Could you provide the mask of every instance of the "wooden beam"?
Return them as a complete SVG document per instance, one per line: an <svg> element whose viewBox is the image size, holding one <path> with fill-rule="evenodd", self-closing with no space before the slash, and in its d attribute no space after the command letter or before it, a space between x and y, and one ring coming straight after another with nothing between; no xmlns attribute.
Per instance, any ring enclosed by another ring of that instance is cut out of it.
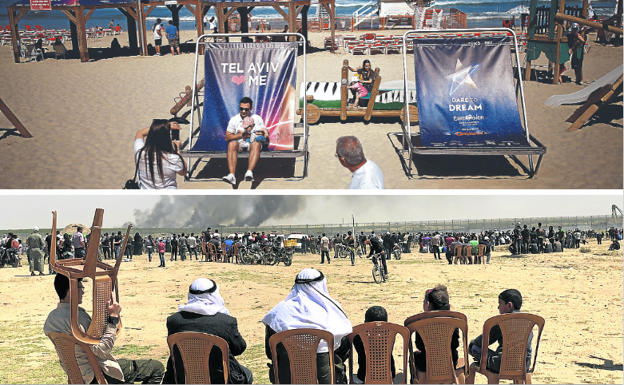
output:
<svg viewBox="0 0 624 385"><path fill-rule="evenodd" d="M202 1L198 0L196 5L195 8L196 9L195 16L197 25L196 30L198 39L201 35L205 34L204 33L204 23L203 18L207 11L205 11L206 6L203 6ZM200 45L199 49L199 53L203 55L203 45Z"/></svg>
<svg viewBox="0 0 624 385"><path fill-rule="evenodd" d="M560 13L557 13L555 17L558 19L573 22L595 28L607 30L611 32L619 34L623 34L622 28L618 28L610 25L602 24L598 22L594 22L580 18Z"/></svg>
<svg viewBox="0 0 624 385"><path fill-rule="evenodd" d="M31 138L32 134L26 129L20 121L13 113L7 105L3 102L0 97L0 110L15 127L21 135L25 138Z"/></svg>
<svg viewBox="0 0 624 385"><path fill-rule="evenodd" d="M238 9L234 7L232 7L225 13L224 18L224 19L227 24L227 21L232 14Z"/></svg>
<svg viewBox="0 0 624 385"><path fill-rule="evenodd" d="M583 111L574 122L565 132L569 132L577 130L585 124L599 109L605 105L614 97L618 95L622 92L622 75L611 85L607 85L602 88L604 93L601 98L597 101L588 100L583 106L576 111L574 117L578 112Z"/></svg>
<svg viewBox="0 0 624 385"><path fill-rule="evenodd" d="M224 8L223 3L219 2L217 4L216 13L218 28L218 33L223 34L221 33L225 33L224 26L226 22L223 18Z"/></svg>
<svg viewBox="0 0 624 385"><path fill-rule="evenodd" d="M85 17L85 23L87 22L95 11L96 9L92 8L94 9L89 9L86 14Z"/></svg>
<svg viewBox="0 0 624 385"><path fill-rule="evenodd" d="M308 11L310 7L310 5L305 5L302 11L302 33L304 37L306 42L308 41Z"/></svg>
<svg viewBox="0 0 624 385"><path fill-rule="evenodd" d="M301 5L297 7L295 11L295 15L298 16L301 12L302 10L305 6L306 5Z"/></svg>
<svg viewBox="0 0 624 385"><path fill-rule="evenodd" d="M60 11L67 16L67 17L72 23L77 24L78 24L76 19L72 13L71 12L71 11L64 10Z"/></svg>
<svg viewBox="0 0 624 385"><path fill-rule="evenodd" d="M148 17L151 12L156 8L156 5L151 5L144 11L145 17Z"/></svg>
<svg viewBox="0 0 624 385"><path fill-rule="evenodd" d="M185 7L190 11L193 16L196 16L196 9L194 8L192 4L184 4ZM196 21L197 23L197 20Z"/></svg>
<svg viewBox="0 0 624 385"><path fill-rule="evenodd" d="M375 79L373 87L368 104L364 118L365 121L369 121L371 116L376 99L377 95L378 95L379 87L381 81L381 77L379 75L380 69L377 67L375 70ZM409 95L405 95L406 99Z"/></svg>
<svg viewBox="0 0 624 385"><path fill-rule="evenodd" d="M285 21L288 22L289 16L287 13L282 10L280 6L276 5L273 5L273 7L277 12L281 14Z"/></svg>
<svg viewBox="0 0 624 385"><path fill-rule="evenodd" d="M138 17L136 13L133 8L126 6L127 7L122 7L125 11L127 13L125 13L127 17L129 16L133 18L136 22L138 19Z"/></svg>
<svg viewBox="0 0 624 385"><path fill-rule="evenodd" d="M24 9L20 9L18 13L15 17L15 22L16 24L19 23L19 22L28 11L29 10Z"/></svg>
<svg viewBox="0 0 624 385"><path fill-rule="evenodd" d="M15 20L15 8L13 5L9 5L8 8L9 23L11 27L12 46L14 57L14 62L19 63L21 59L21 54L19 50L18 37L19 39L17 22Z"/></svg>

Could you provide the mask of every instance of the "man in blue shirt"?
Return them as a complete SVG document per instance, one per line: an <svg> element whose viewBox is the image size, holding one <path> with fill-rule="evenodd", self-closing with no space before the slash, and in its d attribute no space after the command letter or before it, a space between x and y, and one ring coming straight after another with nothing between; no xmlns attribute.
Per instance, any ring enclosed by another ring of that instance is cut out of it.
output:
<svg viewBox="0 0 624 385"><path fill-rule="evenodd" d="M175 55L174 48L178 49L177 50L178 55L180 55L179 40L179 33L178 28L174 25L172 20L169 20L168 24L170 24L168 26L165 30L171 50L172 55Z"/></svg>

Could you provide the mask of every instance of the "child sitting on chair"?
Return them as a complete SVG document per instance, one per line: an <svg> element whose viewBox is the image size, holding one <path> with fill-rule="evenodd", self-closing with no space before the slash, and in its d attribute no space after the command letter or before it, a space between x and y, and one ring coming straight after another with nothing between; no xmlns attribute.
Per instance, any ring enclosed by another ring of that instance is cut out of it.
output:
<svg viewBox="0 0 624 385"><path fill-rule="evenodd" d="M438 285L433 288L426 291L423 302L423 311L426 312L440 310L450 310L450 301L447 287L443 285ZM424 343L420 335L416 333L415 345L418 350L414 354L414 362L417 370L421 372L426 372L426 352ZM458 360L459 334L459 329L455 329L452 336L451 343L451 353L454 367L455 365L456 368Z"/></svg>
<svg viewBox="0 0 624 385"><path fill-rule="evenodd" d="M368 94L368 90L364 87L360 81L359 77L355 76L353 76L351 80L351 82L349 88L356 91L355 94L355 100L352 106L350 107L359 107L359 101L361 97L366 97Z"/></svg>
<svg viewBox="0 0 624 385"><path fill-rule="evenodd" d="M250 144L254 142L258 142L262 145L267 139L263 136L264 134L263 129L259 127L255 127L253 118L247 116L243 121L241 126L237 130L237 134L245 132L249 133L250 135L245 142L240 144L239 151L250 148Z"/></svg>
<svg viewBox="0 0 624 385"><path fill-rule="evenodd" d="M356 377L352 379L351 383L364 383L366 375L366 368L367 362L365 349L360 335L356 335L353 339L353 344L358 356L358 368ZM388 321L388 317L386 309L380 306L372 306L365 312L365 323L379 321L386 322ZM396 375L395 362L393 357L391 357L391 371L393 379Z"/></svg>
<svg viewBox="0 0 624 385"><path fill-rule="evenodd" d="M498 342L498 347L495 352L488 348L486 368L489 372L499 373L500 369L501 361L503 350L503 344L502 333L499 325L495 325L490 329L489 344L493 344L494 342ZM498 297L498 309L500 314L504 314L520 312L522 304L522 297L520 292L515 289L509 289L500 293ZM469 343L469 352L473 357L477 363L480 361L482 348L486 349L489 347L481 347L483 336L480 335ZM526 368L530 368L531 352L531 344L533 333L531 332L528 337L526 363ZM466 379L466 383L475 383L470 381L474 381L473 373L471 368L470 378Z"/></svg>

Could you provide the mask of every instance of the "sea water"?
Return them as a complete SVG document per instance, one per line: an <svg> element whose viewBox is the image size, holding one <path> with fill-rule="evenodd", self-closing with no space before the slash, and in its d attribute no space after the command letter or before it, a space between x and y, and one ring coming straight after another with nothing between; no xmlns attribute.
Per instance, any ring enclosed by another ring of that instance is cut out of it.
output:
<svg viewBox="0 0 624 385"><path fill-rule="evenodd" d="M467 14L468 27L500 27L503 20L512 18L508 11L520 5L530 6L530 1L514 0L436 0L435 8L455 8ZM21 30L26 25L40 25L44 28L51 29L69 28L69 22L66 16L60 11L30 11L18 22ZM127 21L125 16L118 10L114 8L96 10L86 24L87 28L98 27L107 28L112 19L115 25L119 24L123 29L127 31ZM285 23L279 14L271 7L255 7L252 13L252 26L259 23L260 19L270 19L271 29L281 31ZM355 12L370 1L367 0L336 0L336 11L338 17L352 17ZM593 0L591 4L597 16L611 16L615 10L616 0ZM147 18L146 24L149 31L157 18L161 18L165 27L172 14L166 6L157 6ZM185 30L195 30L195 20L188 8L184 7L180 11L180 29ZM4 26L9 25L7 7L15 0L0 0L0 25ZM582 0L567 0L565 5L582 7ZM317 5L312 5L308 13L309 18L316 16ZM216 15L212 7L208 13L208 18ZM538 5L549 5L551 1L539 1ZM519 15L516 15L516 26L520 26Z"/></svg>

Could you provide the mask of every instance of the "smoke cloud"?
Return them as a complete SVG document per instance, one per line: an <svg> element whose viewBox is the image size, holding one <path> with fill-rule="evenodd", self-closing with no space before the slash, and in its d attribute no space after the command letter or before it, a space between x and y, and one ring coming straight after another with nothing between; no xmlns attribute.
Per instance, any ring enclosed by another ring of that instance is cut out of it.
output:
<svg viewBox="0 0 624 385"><path fill-rule="evenodd" d="M258 226L270 219L279 219L293 217L306 208L307 202L307 196L301 196L287 195L289 196L162 196L151 210L134 210L135 221L138 227L145 228L174 227L172 228L201 227L212 225Z"/></svg>

